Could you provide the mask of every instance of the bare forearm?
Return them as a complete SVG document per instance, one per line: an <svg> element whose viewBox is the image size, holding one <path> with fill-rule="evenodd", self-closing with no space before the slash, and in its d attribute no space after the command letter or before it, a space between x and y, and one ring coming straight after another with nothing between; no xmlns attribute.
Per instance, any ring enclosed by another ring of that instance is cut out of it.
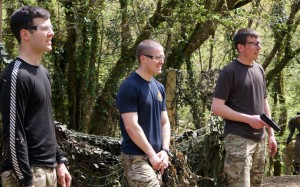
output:
<svg viewBox="0 0 300 187"><path fill-rule="evenodd" d="M226 105L224 100L216 98L213 98L212 106L211 109L213 113L225 119L234 121L241 122L249 124L252 128L256 129L260 129L267 125L267 124L260 119L260 115L250 115L243 113L242 113L235 111Z"/></svg>
<svg viewBox="0 0 300 187"><path fill-rule="evenodd" d="M150 144L145 135L143 131L143 130L138 123L138 116L136 112L132 112L134 113L126 113L122 114L122 118L124 122L124 124L126 131L130 137L133 142L146 154L149 156L147 157L151 157L156 154L156 153Z"/></svg>
<svg viewBox="0 0 300 187"><path fill-rule="evenodd" d="M274 136L274 130L270 127L268 128L267 129L268 135L269 137Z"/></svg>
<svg viewBox="0 0 300 187"><path fill-rule="evenodd" d="M167 111L162 111L161 126L162 124L162 148L164 148L169 149L171 133L171 129L170 124L168 117Z"/></svg>
<svg viewBox="0 0 300 187"><path fill-rule="evenodd" d="M131 125L131 127L126 129L126 130L128 134L132 140L139 148L143 150L146 155L148 155L148 157L152 157L156 153L150 144L145 135L142 129L136 124L135 125Z"/></svg>
<svg viewBox="0 0 300 187"><path fill-rule="evenodd" d="M264 105L264 113L271 118L271 110L268 102L265 98ZM272 128L270 127L269 126L267 130L268 134L269 137L274 136L274 132Z"/></svg>
<svg viewBox="0 0 300 187"><path fill-rule="evenodd" d="M264 105L264 113L270 117L271 117L271 110L268 102L265 98Z"/></svg>
<svg viewBox="0 0 300 187"><path fill-rule="evenodd" d="M162 125L162 147L165 148L169 149L170 141L170 135L171 137L170 130L170 123L169 123Z"/></svg>
<svg viewBox="0 0 300 187"><path fill-rule="evenodd" d="M213 113L223 118L224 119L235 121L241 122L248 123L249 119L249 115L235 111L224 104L214 103L214 100L211 108Z"/></svg>

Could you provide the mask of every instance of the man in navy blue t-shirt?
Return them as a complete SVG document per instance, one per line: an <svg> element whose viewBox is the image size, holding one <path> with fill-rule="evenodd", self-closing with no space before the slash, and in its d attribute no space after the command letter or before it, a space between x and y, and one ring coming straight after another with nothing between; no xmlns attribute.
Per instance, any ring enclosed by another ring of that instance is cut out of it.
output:
<svg viewBox="0 0 300 187"><path fill-rule="evenodd" d="M151 186L159 186L162 184L161 175L168 165L169 156L170 128L170 124L167 113L166 106L166 99L164 86L156 80L153 76L161 73L165 57L162 45L155 41L151 40L143 40L138 46L136 53L139 63L138 69L129 76L122 84L118 92L116 100L118 109L121 115L120 121L120 125L123 138L122 143L122 162L127 181L130 186L147 186L151 183Z"/></svg>

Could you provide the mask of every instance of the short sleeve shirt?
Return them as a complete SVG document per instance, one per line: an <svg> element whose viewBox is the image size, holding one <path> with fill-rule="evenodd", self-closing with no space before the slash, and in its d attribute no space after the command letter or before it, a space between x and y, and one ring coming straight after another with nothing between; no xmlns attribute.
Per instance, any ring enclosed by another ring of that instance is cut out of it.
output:
<svg viewBox="0 0 300 187"><path fill-rule="evenodd" d="M138 123L143 130L149 142L152 146L155 151L158 152L161 150L162 143L161 130L161 112L166 110L166 105L165 90L163 85L153 78L151 81L147 81L134 72L122 83L118 92L116 99L117 108L121 114L129 112L137 112L138 116ZM122 152L126 154L133 155L144 155L145 153L137 146L134 143L129 136L125 129L124 124L121 116L120 119L120 126L123 138L122 143Z"/></svg>
<svg viewBox="0 0 300 187"><path fill-rule="evenodd" d="M237 60L234 60L221 71L215 88L214 97L224 100L226 105L235 111L251 115L258 115L264 113L264 101L267 96L266 91L266 87L264 73L262 66L254 62L252 66L248 66L241 63ZM250 139L254 141L259 141L263 136L264 132L264 128L260 129L254 129L248 124L240 122L233 121L225 119L226 124L224 130L224 136L231 134L238 135L245 138Z"/></svg>

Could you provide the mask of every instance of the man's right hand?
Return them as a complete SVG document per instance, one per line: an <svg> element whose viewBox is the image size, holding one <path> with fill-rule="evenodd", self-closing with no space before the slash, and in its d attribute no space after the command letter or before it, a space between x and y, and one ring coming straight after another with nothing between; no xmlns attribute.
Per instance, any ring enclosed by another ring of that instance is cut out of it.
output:
<svg viewBox="0 0 300 187"><path fill-rule="evenodd" d="M248 121L248 123L252 128L256 129L260 129L264 127L264 126L269 127L260 117L260 115L254 115L250 116L250 117Z"/></svg>
<svg viewBox="0 0 300 187"><path fill-rule="evenodd" d="M149 160L151 164L153 169L156 170L160 170L160 166L163 161L163 159L157 156L159 155L155 154L153 156L149 157Z"/></svg>

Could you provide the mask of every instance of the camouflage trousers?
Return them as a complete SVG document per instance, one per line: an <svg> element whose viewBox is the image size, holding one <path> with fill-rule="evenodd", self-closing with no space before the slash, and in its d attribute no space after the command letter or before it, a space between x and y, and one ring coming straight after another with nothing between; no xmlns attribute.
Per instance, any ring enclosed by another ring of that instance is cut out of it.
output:
<svg viewBox="0 0 300 187"><path fill-rule="evenodd" d="M263 178L265 163L265 138L259 142L257 142L234 135L229 134L225 138L225 147L226 153L225 157L224 170L227 176L228 187L258 187L262 186L262 182Z"/></svg>
<svg viewBox="0 0 300 187"><path fill-rule="evenodd" d="M283 149L283 152L286 154L283 154L283 158L285 165L285 175L292 175L293 171L293 164L295 156L294 147L295 149L295 140L293 140L288 144L287 144L285 149Z"/></svg>
<svg viewBox="0 0 300 187"><path fill-rule="evenodd" d="M294 149L295 157L295 162L294 160L296 166L300 167L300 134L297 134L296 137L296 141Z"/></svg>
<svg viewBox="0 0 300 187"><path fill-rule="evenodd" d="M57 187L57 180L56 173L56 169L47 168L39 167L31 167L31 169L33 173L33 185L36 187ZM9 170L2 173L1 172L2 187L15 187L19 186L18 181L15 175L12 171L13 170Z"/></svg>
<svg viewBox="0 0 300 187"><path fill-rule="evenodd" d="M157 171L153 170L153 169L149 161L147 156L137 155L130 155L122 154L121 157L122 164L127 182L130 187L158 187L162 186L162 179L161 174Z"/></svg>

